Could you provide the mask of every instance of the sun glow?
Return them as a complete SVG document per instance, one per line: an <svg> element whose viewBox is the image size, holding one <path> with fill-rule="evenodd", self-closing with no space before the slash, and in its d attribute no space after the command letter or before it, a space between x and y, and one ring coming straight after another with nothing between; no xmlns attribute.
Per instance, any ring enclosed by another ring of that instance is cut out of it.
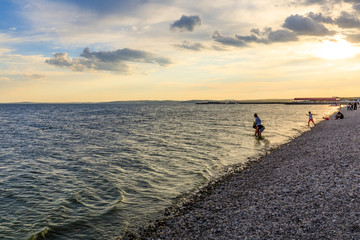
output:
<svg viewBox="0 0 360 240"><path fill-rule="evenodd" d="M333 39L329 40L325 40L316 46L315 47L314 52L315 56L325 59L330 60L334 60L350 58L354 57L358 54L360 53L360 48L348 42L341 37L336 37Z"/></svg>

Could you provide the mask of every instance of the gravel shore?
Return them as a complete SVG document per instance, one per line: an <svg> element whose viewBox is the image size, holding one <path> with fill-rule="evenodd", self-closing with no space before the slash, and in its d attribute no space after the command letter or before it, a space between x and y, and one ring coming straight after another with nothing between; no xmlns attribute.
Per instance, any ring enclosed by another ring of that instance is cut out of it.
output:
<svg viewBox="0 0 360 240"><path fill-rule="evenodd" d="M345 116L344 120L335 120L323 121L306 133L257 160L250 163L242 170L229 175L221 180L196 193L181 205L169 210L164 218L156 221L137 235L128 234L124 239L278 239L360 239L360 117L360 111L351 112L343 110Z"/></svg>

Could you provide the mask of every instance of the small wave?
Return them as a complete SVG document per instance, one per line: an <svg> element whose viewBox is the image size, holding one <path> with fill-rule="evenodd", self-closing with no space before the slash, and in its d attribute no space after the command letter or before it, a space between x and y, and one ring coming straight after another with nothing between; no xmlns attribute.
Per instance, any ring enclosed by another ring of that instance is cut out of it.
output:
<svg viewBox="0 0 360 240"><path fill-rule="evenodd" d="M38 233L35 234L28 238L27 240L44 240L46 239L48 234L49 234L50 230L47 226L46 228Z"/></svg>
<svg viewBox="0 0 360 240"><path fill-rule="evenodd" d="M228 165L246 161L248 156L257 155L268 148L287 141L294 135L298 135L308 125L305 113L309 110L307 106L239 105L224 106L172 105L102 105L55 105L4 106L5 110L1 117L6 127L2 126L1 148L7 150L0 157L5 160L1 162L3 184L6 188L0 199L5 205L5 216L11 216L2 225L12 230L10 239L21 239L25 230L29 240L48 239L75 239L80 240L91 239L115 239L125 229L137 226L168 205L177 195L188 192L200 185L216 179ZM265 139L260 141L254 140L252 126L254 110L260 114L266 128L264 135ZM320 117L329 110L322 106L311 107ZM24 182L28 185L24 194ZM46 131L37 131L44 127Z"/></svg>
<svg viewBox="0 0 360 240"><path fill-rule="evenodd" d="M79 191L75 192L68 200L64 202L65 206L71 206L73 209L75 205L77 208L82 209L86 211L97 211L101 212L111 207L116 205L122 201L123 197L121 193L117 189L113 192L107 191L101 191L97 188L98 192L94 189L84 188Z"/></svg>

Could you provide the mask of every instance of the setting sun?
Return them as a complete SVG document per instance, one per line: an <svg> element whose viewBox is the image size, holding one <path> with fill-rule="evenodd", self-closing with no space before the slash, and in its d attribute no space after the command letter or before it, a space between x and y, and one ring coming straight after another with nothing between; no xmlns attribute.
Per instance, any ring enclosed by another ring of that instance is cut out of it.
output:
<svg viewBox="0 0 360 240"><path fill-rule="evenodd" d="M324 59L331 60L343 59L355 57L356 55L360 53L360 48L355 46L341 38L342 37L336 37L333 39L329 40L325 40L318 44L315 49L314 52L316 56Z"/></svg>

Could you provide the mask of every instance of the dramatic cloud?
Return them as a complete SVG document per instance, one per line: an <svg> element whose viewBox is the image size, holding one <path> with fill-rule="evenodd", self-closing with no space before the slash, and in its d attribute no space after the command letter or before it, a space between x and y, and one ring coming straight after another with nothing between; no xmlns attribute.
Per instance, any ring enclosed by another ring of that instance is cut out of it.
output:
<svg viewBox="0 0 360 240"><path fill-rule="evenodd" d="M199 16L185 16L184 14L181 18L173 23L170 28L171 30L190 31L192 32L197 25L201 25L201 20Z"/></svg>
<svg viewBox="0 0 360 240"><path fill-rule="evenodd" d="M262 43L266 43L268 42L264 39L259 38L253 34L252 34L248 36L244 36L236 35L236 38L239 40L250 43L253 42Z"/></svg>
<svg viewBox="0 0 360 240"><path fill-rule="evenodd" d="M360 3L355 4L353 5L353 9L357 11L360 11Z"/></svg>
<svg viewBox="0 0 360 240"><path fill-rule="evenodd" d="M320 23L317 22L308 17L304 17L299 15L291 15L290 17L286 18L285 22L283 25L283 27L293 31L294 32L298 35L302 35L321 36L332 35L335 33L330 31L325 27L325 26Z"/></svg>
<svg viewBox="0 0 360 240"><path fill-rule="evenodd" d="M180 44L174 45L177 47L183 49L195 51L199 51L205 47L200 43L191 43L187 41L184 41Z"/></svg>
<svg viewBox="0 0 360 240"><path fill-rule="evenodd" d="M109 70L127 72L127 68L126 68L122 65L116 66L108 64L106 68L107 69L104 69L103 63L98 61L95 60L97 59L90 60L83 58L81 58L73 59L67 56L69 54L65 53L55 53L53 58L51 59L47 59L45 62L51 65L57 66L60 67L65 67L69 68L73 71L79 72L94 69L92 70ZM113 69L109 69L110 65Z"/></svg>
<svg viewBox="0 0 360 240"><path fill-rule="evenodd" d="M279 30L273 31L272 28L266 27L261 31L258 29L252 29L251 31L253 34L249 36L241 36L237 35L236 37L240 40L242 40L246 42L253 42L260 43L269 44L277 42L281 42L298 41L297 37L295 33L287 30Z"/></svg>
<svg viewBox="0 0 360 240"><path fill-rule="evenodd" d="M81 56L86 58L89 59L94 59L98 60L102 62L114 62L131 61L136 62L153 63L157 63L162 66L165 66L170 64L171 63L168 59L164 58L156 57L152 54L147 52L138 50L134 50L126 48L119 50L113 51L109 51L91 52L89 48L85 48L82 53Z"/></svg>
<svg viewBox="0 0 360 240"><path fill-rule="evenodd" d="M134 50L126 48L114 51L109 51L91 52L89 48L85 48L79 58L73 59L68 57L66 53L56 53L52 59L47 59L46 63L57 66L63 67L67 67L74 71L97 70L101 70L121 72L126 73L129 69L125 62L157 63L161 66L165 66L171 64L171 61L165 58L158 57L150 53L144 51Z"/></svg>
<svg viewBox="0 0 360 240"><path fill-rule="evenodd" d="M330 17L325 17L320 13L316 14L312 12L311 11L308 15L308 17L309 17L313 20L317 22L325 23L330 24L334 23L334 20Z"/></svg>
<svg viewBox="0 0 360 240"><path fill-rule="evenodd" d="M222 44L227 45L238 47L244 47L248 46L247 43L256 43L269 44L279 42L284 42L297 41L298 39L295 33L287 30L279 30L273 31L272 28L266 27L262 31L258 29L252 29L251 32L253 34L246 36L237 35L234 37L224 37L217 31L213 33L212 38L217 42Z"/></svg>
<svg viewBox="0 0 360 240"><path fill-rule="evenodd" d="M127 12L134 9L140 5L149 2L149 0L103 0L99 1L89 0L54 0L57 2L61 4L65 2L66 3L77 6L78 7L84 9L88 9L94 12L101 14L113 13L121 11L122 12Z"/></svg>
<svg viewBox="0 0 360 240"><path fill-rule="evenodd" d="M338 17L335 21L338 26L342 28L360 28L360 21L358 17L350 14L346 12L342 12L340 17Z"/></svg>
<svg viewBox="0 0 360 240"><path fill-rule="evenodd" d="M54 58L45 60L47 61L45 62L52 65L54 65L62 67L70 67L74 64L73 63L72 59L67 57L67 53L55 53L54 56Z"/></svg>
<svg viewBox="0 0 360 240"><path fill-rule="evenodd" d="M304 5L319 5L325 8L327 8L335 4L342 4L344 2L351 3L349 4L359 2L358 0L304 0L300 2L300 3Z"/></svg>
<svg viewBox="0 0 360 240"><path fill-rule="evenodd" d="M297 41L298 39L295 33L287 30L275 30L277 31L273 31L269 32L268 36L268 40L271 42L284 42Z"/></svg>
<svg viewBox="0 0 360 240"><path fill-rule="evenodd" d="M344 0L344 2L351 3L360 3L360 1L358 0Z"/></svg>
<svg viewBox="0 0 360 240"><path fill-rule="evenodd" d="M212 35L212 37L215 41L224 45L239 47L243 47L247 46L245 42L244 41L237 38L231 37L222 36L218 31L215 31Z"/></svg>
<svg viewBox="0 0 360 240"><path fill-rule="evenodd" d="M306 5L312 5L317 4L321 5L327 2L325 1L327 0L305 0L304 3Z"/></svg>

